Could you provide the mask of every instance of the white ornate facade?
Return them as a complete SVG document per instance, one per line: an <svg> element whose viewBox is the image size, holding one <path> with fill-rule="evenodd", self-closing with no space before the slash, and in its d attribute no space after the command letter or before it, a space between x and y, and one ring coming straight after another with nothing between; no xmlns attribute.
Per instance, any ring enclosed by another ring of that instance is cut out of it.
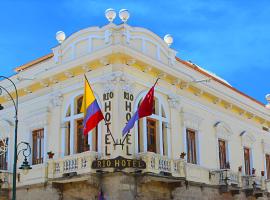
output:
<svg viewBox="0 0 270 200"><path fill-rule="evenodd" d="M267 178L270 174L266 157L270 154L270 111L264 105L240 92L222 79L191 63L176 57L176 51L169 47L159 36L144 28L132 27L125 23L118 25L111 23L102 27L92 27L81 30L71 35L59 45L52 49L52 53L15 69L17 74L11 77L18 87L19 97L19 126L18 141L25 141L34 146L33 131L42 129L42 140L37 145L41 152L36 152L43 160L38 164L32 165L32 169L26 174L19 170L17 181L19 199L38 199L37 195L44 195L44 199L58 199L60 195L65 199L76 199L79 194L82 199L95 199L101 186L108 199L121 199L125 196L129 199L159 199L161 194L166 199L184 199L190 196L199 199L206 191L216 188L208 195L215 199L266 196L270 190L270 183ZM78 111L78 99L83 93L84 73L88 78L108 124L102 121L86 139L81 140L79 122L84 115ZM8 150L6 155L7 167L1 171L2 180L2 190L9 191L13 159L13 148L14 112L10 101L4 96L0 96L0 103L6 108L0 112L0 139L8 138ZM123 141L122 130L128 120L137 108L140 101L154 83L157 77L161 78L155 89L155 112L152 116L140 120L131 131L123 145L113 145ZM132 159L142 159L146 164L146 168L139 172L128 168L116 173L112 168L98 170L92 169L91 164L95 159L112 159L119 156ZM228 169L220 169L220 144L225 144L224 159ZM69 185L75 182L85 186L80 193ZM11 89L8 81L1 81L0 84ZM250 175L245 170L248 155ZM48 159L48 151L55 153L53 159ZM115 140L108 133L108 126ZM248 154L244 154L244 148L248 148ZM182 153L191 154L179 158ZM18 166L22 161L22 157L19 157ZM23 79L18 77L26 77L34 80ZM126 176L131 176L130 181L126 180ZM32 154L31 163L36 158ZM87 147L81 150L80 145ZM155 195L148 191L156 191Z"/></svg>

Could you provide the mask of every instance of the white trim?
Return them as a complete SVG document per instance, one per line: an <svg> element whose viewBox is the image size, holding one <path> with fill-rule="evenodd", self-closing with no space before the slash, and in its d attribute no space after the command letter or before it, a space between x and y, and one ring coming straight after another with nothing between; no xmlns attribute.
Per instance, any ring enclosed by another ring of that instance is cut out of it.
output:
<svg viewBox="0 0 270 200"><path fill-rule="evenodd" d="M201 150L200 152L201 146L201 141L200 143L201 139L201 134L199 130L195 130L196 138L195 136L196 142L195 140L196 144L196 152L197 156L196 154L197 159L197 163L195 164L199 165L202 165L201 158Z"/></svg>
<svg viewBox="0 0 270 200"><path fill-rule="evenodd" d="M44 134L43 143L44 147L43 145L43 163L46 163L47 159L48 145L47 146L48 134L48 125L46 125L44 126L44 130L43 134Z"/></svg>
<svg viewBox="0 0 270 200"><path fill-rule="evenodd" d="M166 100L165 101L161 94L155 93L155 98L159 99L158 100L158 115L154 114L148 117L158 121L158 125L157 129L159 134L157 138L159 138L159 153L164 156L163 142L164 142L163 138L162 125L163 122L167 123L170 121L169 116L169 107ZM143 129L143 134L142 132L143 140L143 152L147 152L147 130L146 117L141 121L143 121L142 125ZM136 121L135 126L135 153L139 153L138 152L140 141L137 140L139 139L138 132L138 124ZM144 90L144 91L138 94L135 100L133 108L137 109L139 101L145 96L148 91L149 90ZM168 157L171 153L171 151L170 136L167 136L167 147ZM162 116L162 107L163 107L165 114L166 118ZM167 129L167 135L170 135L170 133ZM158 146L155 147L158 148ZM156 143L157 145L157 140ZM158 150L157 148L156 151Z"/></svg>
<svg viewBox="0 0 270 200"><path fill-rule="evenodd" d="M75 92L71 95L64 108L62 114L63 118L62 123L69 122L70 124L70 155L76 154L75 153L75 136L76 138L75 131L75 125L76 127L75 121L84 117L83 113L77 114L75 114L75 109L76 99L81 96L83 95L83 91L80 87L80 90ZM61 147L62 157L65 156L66 140L65 136L66 132L65 128L62 128L62 132L61 143L62 143ZM100 152L102 151L102 133L100 123L98 126L98 145L97 143L98 148L97 151ZM90 150L92 150L93 146L92 135L90 132L88 135L88 143L90 146ZM99 105L101 105L100 102L98 95L94 92L95 97ZM70 105L70 116L66 117L66 114L68 111Z"/></svg>

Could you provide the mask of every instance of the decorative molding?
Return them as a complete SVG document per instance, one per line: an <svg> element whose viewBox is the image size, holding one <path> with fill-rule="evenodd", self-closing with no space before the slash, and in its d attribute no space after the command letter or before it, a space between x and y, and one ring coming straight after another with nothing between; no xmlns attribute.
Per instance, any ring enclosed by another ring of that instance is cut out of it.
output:
<svg viewBox="0 0 270 200"><path fill-rule="evenodd" d="M62 105L63 101L64 98L62 93L60 92L55 92L51 94L50 96L51 100L50 98L51 105L54 107L57 107Z"/></svg>
<svg viewBox="0 0 270 200"><path fill-rule="evenodd" d="M213 103L216 104L220 103L221 101L221 99L217 97L215 99L214 97Z"/></svg>
<svg viewBox="0 0 270 200"><path fill-rule="evenodd" d="M225 103L225 109L230 110L231 110L233 105L231 103L227 103L226 105Z"/></svg>
<svg viewBox="0 0 270 200"><path fill-rule="evenodd" d="M231 140L231 138L233 134L232 130L231 129L226 123L220 121L216 123L215 122L214 127L216 132L217 138L223 139L227 141Z"/></svg>
<svg viewBox="0 0 270 200"><path fill-rule="evenodd" d="M143 72L147 73L151 71L152 69L152 67L148 66L144 68L143 71Z"/></svg>
<svg viewBox="0 0 270 200"><path fill-rule="evenodd" d="M42 87L49 87L49 83L44 81L45 80L42 80L39 82Z"/></svg>
<svg viewBox="0 0 270 200"><path fill-rule="evenodd" d="M164 71L162 74L161 72L158 76L159 78L164 79L168 76L167 75Z"/></svg>
<svg viewBox="0 0 270 200"><path fill-rule="evenodd" d="M267 141L263 139L262 141L263 151L264 153L268 153L269 155L270 151L270 142L267 142Z"/></svg>
<svg viewBox="0 0 270 200"><path fill-rule="evenodd" d="M44 127L45 126L48 124L49 110L49 108L47 107L41 107L43 108L36 109L29 112L25 117L23 121L29 129L30 130L32 130Z"/></svg>
<svg viewBox="0 0 270 200"><path fill-rule="evenodd" d="M180 84L181 82L181 80L179 79L174 79L176 80L172 81L172 85L176 85L176 86Z"/></svg>
<svg viewBox="0 0 270 200"><path fill-rule="evenodd" d="M92 71L91 67L87 65L84 65L81 67L84 72L88 72Z"/></svg>
<svg viewBox="0 0 270 200"><path fill-rule="evenodd" d="M58 80L52 77L49 79L51 83L56 84L59 82Z"/></svg>
<svg viewBox="0 0 270 200"><path fill-rule="evenodd" d="M102 65L106 66L110 64L109 59L105 57L101 58L99 61Z"/></svg>
<svg viewBox="0 0 270 200"><path fill-rule="evenodd" d="M189 83L181 81L180 84L180 89L185 89L189 87Z"/></svg>
<svg viewBox="0 0 270 200"><path fill-rule="evenodd" d="M129 59L126 61L126 64L130 66L135 64L136 63L136 59L131 59L133 58Z"/></svg>
<svg viewBox="0 0 270 200"><path fill-rule="evenodd" d="M74 75L72 72L68 71L64 72L64 73L67 78L71 78L75 76Z"/></svg>
<svg viewBox="0 0 270 200"><path fill-rule="evenodd" d="M256 140L255 136L251 133L246 131L244 131L240 133L240 135L242 139L242 146L248 147L252 147Z"/></svg>
<svg viewBox="0 0 270 200"><path fill-rule="evenodd" d="M134 88L135 84L135 82L130 80L131 79L128 79L123 73L123 75L120 80L121 86L123 91L130 92L128 93L133 93Z"/></svg>
<svg viewBox="0 0 270 200"><path fill-rule="evenodd" d="M170 108L177 109L179 112L181 108L180 107L180 99L177 95L171 94L168 96L168 101Z"/></svg>
<svg viewBox="0 0 270 200"><path fill-rule="evenodd" d="M199 89L195 89L197 90L194 92L194 95L198 97L202 96L203 92L204 94L203 90Z"/></svg>
<svg viewBox="0 0 270 200"><path fill-rule="evenodd" d="M31 94L33 92L27 88L24 88L23 91L29 94Z"/></svg>
<svg viewBox="0 0 270 200"><path fill-rule="evenodd" d="M103 88L104 92L112 92L114 91L117 84L118 82L119 84L120 80L124 80L123 77L123 72L119 71L115 72L114 72L105 77L104 78L101 82L102 84L103 82Z"/></svg>
<svg viewBox="0 0 270 200"><path fill-rule="evenodd" d="M194 129L195 130L200 130L200 127L203 120L202 118L196 115L190 113L184 112L182 112L182 116L185 127Z"/></svg>

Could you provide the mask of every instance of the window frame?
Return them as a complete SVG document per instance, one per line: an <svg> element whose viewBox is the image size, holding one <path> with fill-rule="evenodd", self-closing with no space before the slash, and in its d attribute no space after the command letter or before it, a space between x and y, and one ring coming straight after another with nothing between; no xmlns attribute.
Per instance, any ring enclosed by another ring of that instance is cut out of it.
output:
<svg viewBox="0 0 270 200"><path fill-rule="evenodd" d="M199 164L198 159L199 161L198 156L198 134L196 130L190 128L186 128L185 139L186 137L186 149L187 157L186 159L188 163L193 164L197 164L195 165ZM189 141L188 133L193 133L194 135L194 145L193 145L195 149L195 150L192 151L196 153L192 153L194 156L195 154L195 158L194 159L192 155L192 159L191 161L189 157L189 143L188 139Z"/></svg>
<svg viewBox="0 0 270 200"><path fill-rule="evenodd" d="M156 105L155 110L156 114L152 114L151 116L145 117L137 121L136 122L134 126L135 136L135 151L136 155L138 153L147 152L148 146L147 137L147 119L153 119L157 121L156 130L156 152L161 155L171 157L171 150L170 131L166 125L165 129L166 127L166 134L163 134L162 126L162 122L168 124L170 120L170 116L168 107L169 107L167 102L168 101L164 100L163 96L157 93L155 93L155 99ZM138 95L134 103L134 104L133 108L134 112L138 109L139 104L144 97L148 91L144 91ZM162 116L163 112L165 113L166 117ZM166 140L163 139L164 135L166 135ZM165 145L164 142L168 142ZM166 149L164 149L164 146L166 146Z"/></svg>
<svg viewBox="0 0 270 200"><path fill-rule="evenodd" d="M31 131L32 143L32 161L32 165L34 165L43 164L45 161L44 153L45 151L45 129L43 128L38 128L40 129L35 129ZM38 155L34 154L36 153L40 155ZM35 140L36 137L36 142ZM33 146L35 145L36 147ZM40 135L41 134L43 135Z"/></svg>
<svg viewBox="0 0 270 200"><path fill-rule="evenodd" d="M80 113L76 114L78 110L77 111L76 101L80 99L83 95L83 91L80 91L73 94L66 103L62 114L63 118L62 123L62 138L61 153L62 157L71 155L76 154L77 154L76 143L77 132L76 127L76 121L79 120L83 119L83 113ZM95 148L97 153L101 151L101 137L102 132L101 131L101 127L100 122L97 127L96 134L97 132L96 139L97 143L94 149L92 143L93 145L92 138L93 134L92 133L95 129L88 133L88 142L90 147L89 151L94 151ZM69 141L66 141L66 137L68 126L65 124L69 123L70 125L69 129L70 139ZM101 107L101 105L99 99L95 92L95 96L100 107ZM69 143L69 148L70 150L68 155L67 153L67 148L66 150L67 142ZM67 112L71 112L70 113L67 117Z"/></svg>

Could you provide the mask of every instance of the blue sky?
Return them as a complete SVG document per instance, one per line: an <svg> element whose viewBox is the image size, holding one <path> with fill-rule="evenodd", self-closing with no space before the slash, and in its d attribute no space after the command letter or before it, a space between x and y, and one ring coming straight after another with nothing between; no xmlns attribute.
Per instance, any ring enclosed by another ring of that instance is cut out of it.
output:
<svg viewBox="0 0 270 200"><path fill-rule="evenodd" d="M51 52L51 48L56 45L55 34L58 30L62 30L68 35L88 26L101 26L107 23L103 13L106 9L112 7L118 11L122 8L129 9L131 16L128 22L130 25L148 28L161 37L169 33L175 38L172 47L178 51L178 57L191 61L206 69L211 71L225 79L234 87L266 104L265 95L270 92L270 1L266 0L177 0L173 1L143 0L117 0L113 1L97 0L48 0L44 1L32 0L0 0L0 75L13 75L13 68ZM121 23L118 18L115 23Z"/></svg>

